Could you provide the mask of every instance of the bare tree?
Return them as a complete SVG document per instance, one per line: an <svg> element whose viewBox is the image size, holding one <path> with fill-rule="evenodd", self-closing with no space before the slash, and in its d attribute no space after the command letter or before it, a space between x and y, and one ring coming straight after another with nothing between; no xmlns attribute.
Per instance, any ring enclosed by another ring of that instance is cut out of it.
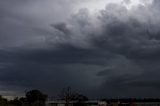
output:
<svg viewBox="0 0 160 106"><path fill-rule="evenodd" d="M66 87L68 88L64 88L61 93L60 98L60 99L65 100L65 106L69 106L70 101L77 101L79 104L79 102L88 100L89 99L85 96L81 94L73 92L71 89L71 87Z"/></svg>

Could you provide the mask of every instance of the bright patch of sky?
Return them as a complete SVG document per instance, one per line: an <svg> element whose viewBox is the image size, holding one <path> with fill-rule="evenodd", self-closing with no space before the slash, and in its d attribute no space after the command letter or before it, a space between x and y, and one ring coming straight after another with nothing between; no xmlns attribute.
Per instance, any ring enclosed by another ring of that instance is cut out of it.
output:
<svg viewBox="0 0 160 106"><path fill-rule="evenodd" d="M96 11L98 11L106 8L105 7L105 6L110 3L113 3L122 5L126 6L127 9L130 9L136 6L141 5L145 6L146 5L151 4L153 0L89 0L82 2L78 5L78 9L81 8L85 8L90 9L88 10L92 13Z"/></svg>

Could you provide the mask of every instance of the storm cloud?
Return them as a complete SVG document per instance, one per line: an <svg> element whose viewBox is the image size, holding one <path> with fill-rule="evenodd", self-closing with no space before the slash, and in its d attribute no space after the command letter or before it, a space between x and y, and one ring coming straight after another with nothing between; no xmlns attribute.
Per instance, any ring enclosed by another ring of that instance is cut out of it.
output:
<svg viewBox="0 0 160 106"><path fill-rule="evenodd" d="M125 6L131 2L125 0L121 3L107 3L105 9L96 10L91 12L89 8L83 8L80 6L86 4L84 0L80 1L68 0L45 0L47 1L39 0L14 0L12 1L7 0L3 1L0 1L0 75L0 82L1 84L0 91L6 95L12 95L9 93L5 93L10 91L14 92L21 91L34 88L42 90L46 92L50 95L57 95L59 91L65 87L70 86L74 89L85 94L90 97L159 97L160 91L160 71L159 73L160 53L160 16L159 9L160 2L157 0L152 1L152 3L147 3L141 4L128 8Z"/></svg>

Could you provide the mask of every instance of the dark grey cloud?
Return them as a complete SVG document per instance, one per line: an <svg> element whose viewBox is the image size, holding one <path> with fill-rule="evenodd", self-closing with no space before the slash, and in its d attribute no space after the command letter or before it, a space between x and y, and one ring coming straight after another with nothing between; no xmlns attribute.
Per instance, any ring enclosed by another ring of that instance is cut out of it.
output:
<svg viewBox="0 0 160 106"><path fill-rule="evenodd" d="M57 29L59 31L68 35L70 34L70 32L65 23L58 23L60 24L50 25L54 27L53 28Z"/></svg>
<svg viewBox="0 0 160 106"><path fill-rule="evenodd" d="M70 86L91 97L141 97L159 97L160 92L159 87L160 79L159 66L160 60L159 56L160 50L160 40L159 33L160 23L159 2L158 0L154 0L152 4L141 5L128 9L122 5L113 3L111 4L107 4L105 9L101 10L97 13L92 13L87 9L81 9L76 14L72 7L74 8L83 1L76 1L68 0L64 1L60 0L47 1L39 0L34 1L30 0L26 1L22 0L15 0L11 1L7 0L5 1L0 1L0 71L0 82L2 85L1 92L8 86L8 90L12 91L28 89L37 88L47 92L49 95L57 95L63 87ZM130 1L123 1L128 3Z"/></svg>
<svg viewBox="0 0 160 106"><path fill-rule="evenodd" d="M100 54L96 51L92 51L81 49L70 47L63 47L63 49L61 50L45 50L23 51L5 51L1 50L1 59L0 63L4 63L2 64L1 65L1 79L0 77L1 82L5 82L6 85L22 87L22 89L37 88L42 89L48 91L46 92L50 91L50 95L54 95L58 94L55 92L60 92L60 89L67 86L72 86L75 88L82 90L86 87L86 89L89 87L96 86L93 84L98 83L100 83L100 78L90 77L88 76L96 74L96 73L98 69L105 65L106 59L111 59L110 56L115 56L111 54L104 59L103 54L99 55ZM90 83L90 81L95 80L98 79L94 83ZM91 74L89 70L93 70ZM97 57L96 59L92 57Z"/></svg>

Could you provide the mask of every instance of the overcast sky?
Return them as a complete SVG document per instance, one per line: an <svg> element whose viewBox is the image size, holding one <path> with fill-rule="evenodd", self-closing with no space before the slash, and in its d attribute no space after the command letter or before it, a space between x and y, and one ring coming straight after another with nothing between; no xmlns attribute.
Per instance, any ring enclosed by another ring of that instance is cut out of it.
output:
<svg viewBox="0 0 160 106"><path fill-rule="evenodd" d="M23 94L25 90L35 89L39 89L47 93L47 94L55 96L59 94L62 89L68 86L72 87L73 90L93 98L98 97L160 97L160 11L160 0L0 0L0 94L5 95L19 95Z"/></svg>

